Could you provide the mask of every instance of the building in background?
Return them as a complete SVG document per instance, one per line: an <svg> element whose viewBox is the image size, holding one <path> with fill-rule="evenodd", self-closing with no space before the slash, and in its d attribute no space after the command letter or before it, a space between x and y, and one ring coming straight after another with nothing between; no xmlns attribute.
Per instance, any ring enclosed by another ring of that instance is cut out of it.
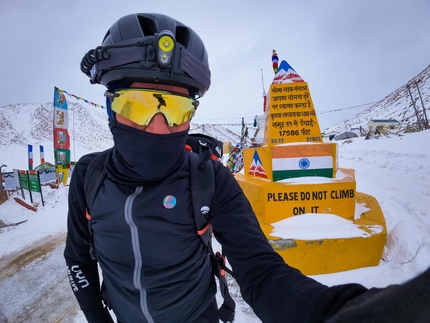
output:
<svg viewBox="0 0 430 323"><path fill-rule="evenodd" d="M399 126L399 121L398 121L394 119L370 119L368 123L368 130L373 132L386 130L397 130Z"/></svg>

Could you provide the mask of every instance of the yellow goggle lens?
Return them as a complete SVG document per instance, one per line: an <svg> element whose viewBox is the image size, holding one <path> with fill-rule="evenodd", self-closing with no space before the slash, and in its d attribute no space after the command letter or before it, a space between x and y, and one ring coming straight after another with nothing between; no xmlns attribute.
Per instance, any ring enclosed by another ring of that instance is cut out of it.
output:
<svg viewBox="0 0 430 323"><path fill-rule="evenodd" d="M191 120L195 112L195 100L190 97L175 94L165 91L161 91L142 89L120 89L112 93L108 92L107 96L111 98L111 109L115 112L139 125L148 125L155 114L162 113L165 117L169 126L173 127L182 124L187 121Z"/></svg>

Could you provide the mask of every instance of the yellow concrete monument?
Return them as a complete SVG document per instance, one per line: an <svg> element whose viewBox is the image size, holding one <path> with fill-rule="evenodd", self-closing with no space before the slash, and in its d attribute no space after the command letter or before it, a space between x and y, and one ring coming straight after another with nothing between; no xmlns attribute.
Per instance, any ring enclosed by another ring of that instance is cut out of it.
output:
<svg viewBox="0 0 430 323"><path fill-rule="evenodd" d="M309 275L338 272L362 267L378 265L386 239L386 226L382 210L374 197L356 191L355 173L353 169L339 168L337 157L337 144L333 142L323 142L308 85L286 61L282 61L271 85L266 101L264 138L262 147L245 148L243 152L244 160L243 174L236 172L235 176L254 209L264 233L274 248L290 266L294 267Z"/></svg>

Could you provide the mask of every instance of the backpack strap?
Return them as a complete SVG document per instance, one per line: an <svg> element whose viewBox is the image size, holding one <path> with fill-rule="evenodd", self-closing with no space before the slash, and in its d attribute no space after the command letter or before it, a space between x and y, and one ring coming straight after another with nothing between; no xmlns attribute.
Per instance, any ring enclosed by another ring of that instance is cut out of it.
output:
<svg viewBox="0 0 430 323"><path fill-rule="evenodd" d="M90 245L90 252L92 260L96 260L96 255L94 247L93 238L93 233L91 225L91 210L95 200L99 192L103 182L107 174L104 171L104 165L107 158L112 148L110 148L100 153L93 158L89 164L87 168L84 180L84 190L86 202L86 216L90 235L86 238L86 242Z"/></svg>
<svg viewBox="0 0 430 323"><path fill-rule="evenodd" d="M220 320L224 322L233 322L235 313L235 303L228 291L228 286L225 274L227 272L232 275L232 271L225 266L226 259L220 252L214 253L212 246L212 239L213 229L209 221L210 208L215 190L215 181L214 168L212 163L209 159L211 154L197 154L192 152L189 153L190 165L191 195L195 220L197 231L208 251L211 259L213 272L219 279L220 290L224 300L223 305L217 310L217 315Z"/></svg>
<svg viewBox="0 0 430 323"><path fill-rule="evenodd" d="M84 180L84 189L88 214L91 214L91 210L96 197L107 174L103 171L105 162L112 148L110 148L100 153L93 158L89 164L87 168Z"/></svg>
<svg viewBox="0 0 430 323"><path fill-rule="evenodd" d="M202 157L205 159L200 160L202 155L191 152L189 153L190 165L191 195L197 232L202 239L205 246L208 247L211 245L211 240L212 228L209 222L209 214L213 196L215 191L214 174L214 170L212 164L208 165L209 157L208 155Z"/></svg>
<svg viewBox="0 0 430 323"><path fill-rule="evenodd" d="M200 152L202 147L209 148L213 154L212 159L219 160L223 157L223 143L215 138L210 136L205 135L200 133L195 133L191 134L188 134L186 144L193 148L190 150L200 154Z"/></svg>

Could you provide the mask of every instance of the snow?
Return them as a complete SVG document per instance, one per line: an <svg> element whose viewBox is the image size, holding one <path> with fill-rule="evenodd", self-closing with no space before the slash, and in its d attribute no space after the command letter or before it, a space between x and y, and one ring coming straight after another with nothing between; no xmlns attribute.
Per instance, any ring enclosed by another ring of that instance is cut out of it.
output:
<svg viewBox="0 0 430 323"><path fill-rule="evenodd" d="M310 240L331 239L361 237L370 237L371 234L363 230L352 221L348 220L334 214L312 214L308 213L292 217L286 219L272 224L274 228L272 231L272 235L286 239ZM381 233L383 229L382 226L366 226L374 234Z"/></svg>
<svg viewBox="0 0 430 323"><path fill-rule="evenodd" d="M37 212L30 211L14 201L13 196L22 199L21 194L13 194L7 202L0 206L0 219L7 224L11 223L15 223L26 220L26 222L15 227L0 229L0 258L6 255L20 250L38 240L46 236L55 235L59 232L66 232L67 201L68 187L63 186L56 190L51 189L49 186L42 186L42 195L46 205L42 207L40 194L32 192L34 201L40 204ZM30 204L28 191L25 191L25 201Z"/></svg>
<svg viewBox="0 0 430 323"><path fill-rule="evenodd" d="M334 285L352 282L360 283L368 287L382 287L395 283L401 283L419 274L430 266L430 149L430 129L417 133L383 136L378 139L365 140L361 137L350 139L350 143L339 142L338 153L340 167L355 169L357 191L374 196L378 201L383 211L387 225L388 236L383 255L378 266L357 269L338 273L311 276L315 279L327 285ZM79 310L68 285L66 269L62 255L66 226L68 186L62 186L57 189L52 189L48 186L43 186L42 192L45 203L43 207L39 195L33 193L34 202L39 203L37 212L30 211L14 201L13 197L20 197L20 192L13 193L6 202L0 205L0 220L7 224L26 221L19 225L0 228L0 289L9 291L0 293L0 322L10 320L12 316L17 321L86 322ZM314 214L304 214L293 219L284 220L275 224L275 233L293 232L298 239L346 237L356 233L357 228L349 221L330 214L321 215L317 223ZM249 323L260 322L246 303L241 300L238 291L235 295L238 306L236 323ZM26 148L21 145L8 145L8 155L0 154L0 162L16 168L12 157L21 154ZM357 214L363 212L365 207L357 203ZM299 180L313 182L323 180L305 178ZM29 203L28 192L25 192L26 202ZM238 287L232 286L235 293ZM31 261L22 260L32 257ZM50 243L51 248L45 248ZM346 176L339 173L339 177Z"/></svg>

